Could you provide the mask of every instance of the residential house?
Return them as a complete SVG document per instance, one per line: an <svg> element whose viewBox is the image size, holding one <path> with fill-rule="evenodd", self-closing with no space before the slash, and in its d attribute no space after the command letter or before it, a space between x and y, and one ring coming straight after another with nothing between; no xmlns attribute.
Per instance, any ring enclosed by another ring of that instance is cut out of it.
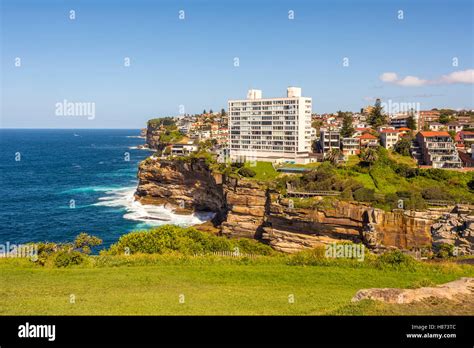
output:
<svg viewBox="0 0 474 348"><path fill-rule="evenodd" d="M435 168L461 168L461 162L455 145L448 132L444 131L422 131L416 134L416 139L421 151L421 158L422 164L429 165Z"/></svg>
<svg viewBox="0 0 474 348"><path fill-rule="evenodd" d="M399 131L395 129L385 129L380 131L380 138L381 144L384 148L388 149L392 149L396 143L399 139L399 135L400 135Z"/></svg>
<svg viewBox="0 0 474 348"><path fill-rule="evenodd" d="M355 137L347 137L342 139L342 152L346 158L350 155L356 155L360 153L360 142L359 138Z"/></svg>
<svg viewBox="0 0 474 348"><path fill-rule="evenodd" d="M379 145L379 139L375 136L369 133L363 133L359 138L360 143L360 147L361 149L367 147L375 147Z"/></svg>

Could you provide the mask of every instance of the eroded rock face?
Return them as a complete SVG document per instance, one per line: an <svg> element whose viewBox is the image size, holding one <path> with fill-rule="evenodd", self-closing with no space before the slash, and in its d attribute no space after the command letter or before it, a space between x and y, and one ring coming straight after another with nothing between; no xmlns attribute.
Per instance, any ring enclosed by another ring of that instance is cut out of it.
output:
<svg viewBox="0 0 474 348"><path fill-rule="evenodd" d="M356 302L366 299L380 301L388 303L405 304L423 300L429 298L435 298L451 300L456 300L461 296L474 296L474 278L469 278L465 277L458 280L454 281L434 287L424 287L416 289L381 288L363 289L358 291L351 301Z"/></svg>
<svg viewBox="0 0 474 348"><path fill-rule="evenodd" d="M226 212L226 205L221 178L212 174L203 160L194 160L190 162L180 161L155 160L149 159L140 164L138 173L139 183L135 195L136 199L144 203L149 204L166 205L176 210L176 212L189 213L193 211L210 211L215 212L222 219Z"/></svg>
<svg viewBox="0 0 474 348"><path fill-rule="evenodd" d="M227 179L219 174L213 174L204 160L156 160L148 159L140 164L138 176L139 182L136 193L136 199L149 204L165 204L175 209L177 213L189 213L193 211L212 211L217 213L217 217L214 221L222 234L231 237L255 238L266 242L275 249L286 252L295 252L303 249L340 241L361 242L373 250L380 251L390 248L408 249L417 248L431 248L432 242L440 244L446 242L460 247L461 253L473 253L473 236L474 220L470 218L457 218L458 214L451 215L436 223L443 213L435 212L398 211L386 212L361 203L354 203L335 200L331 203L318 205L314 208L291 208L288 199L283 198L264 183L246 179Z"/></svg>
<svg viewBox="0 0 474 348"><path fill-rule="evenodd" d="M150 149L152 149L161 150L163 146L160 142L159 140L160 132L160 127L156 125L153 125L149 124L146 130L146 143Z"/></svg>
<svg viewBox="0 0 474 348"><path fill-rule="evenodd" d="M266 213L267 193L258 182L247 180L243 180L229 179L224 186L227 208L228 206L227 218L222 224L222 234L231 237L243 237L260 239L261 230Z"/></svg>
<svg viewBox="0 0 474 348"><path fill-rule="evenodd" d="M338 202L332 205L322 208L304 209L292 208L287 199L278 199L269 204L269 209L266 218L266 222L263 230L262 239L272 246L274 249L286 252L296 252L306 248L310 248L343 240L350 241L358 243L362 242L361 231L363 227L363 214L364 210L356 209L352 206L343 202Z"/></svg>
<svg viewBox="0 0 474 348"><path fill-rule="evenodd" d="M436 251L442 244L454 245L457 256L474 254L474 216L470 216L466 214L449 213L442 216L437 222L432 225L431 230L433 241L433 246Z"/></svg>
<svg viewBox="0 0 474 348"><path fill-rule="evenodd" d="M276 249L290 252L344 240L358 243L362 242L373 249L384 249L388 247L393 247L404 249L431 247L431 234L430 227L434 220L438 217L437 213L406 211L387 212L362 204L339 201L335 200L332 204L310 209L290 209L284 199L271 204L267 217L262 238Z"/></svg>

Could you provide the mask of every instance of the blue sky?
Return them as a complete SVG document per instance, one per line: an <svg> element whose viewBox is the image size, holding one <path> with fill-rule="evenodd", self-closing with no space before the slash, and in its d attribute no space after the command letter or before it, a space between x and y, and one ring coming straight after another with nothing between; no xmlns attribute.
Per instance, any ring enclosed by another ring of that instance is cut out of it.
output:
<svg viewBox="0 0 474 348"><path fill-rule="evenodd" d="M262 89L264 97L284 96L289 85L301 86L304 96L313 97L313 112L332 112L340 109L356 111L368 104L376 97L397 102L419 102L423 110L434 107L474 108L473 85L466 75L474 66L473 1L467 0L350 1L346 0L320 1L220 0L160 1L130 0L118 1L68 0L62 1L2 0L2 78L1 127L56 128L140 128L152 117L178 114L180 104L189 113L197 113L205 109L219 110L226 106L227 100L245 97L248 88ZM72 102L95 102L95 117L60 117L55 115L55 104L65 99ZM69 10L76 10L76 20L69 20ZM131 67L124 67L125 56L131 59ZM185 20L178 19L180 9L185 11ZM294 10L294 20L287 19L289 10ZM21 67L15 67L15 57L21 58ZM234 57L239 57L240 67L234 67ZM344 57L349 58L349 66L343 67ZM452 66L453 58L457 58L459 66ZM397 19L399 10L403 11L403 19Z"/></svg>

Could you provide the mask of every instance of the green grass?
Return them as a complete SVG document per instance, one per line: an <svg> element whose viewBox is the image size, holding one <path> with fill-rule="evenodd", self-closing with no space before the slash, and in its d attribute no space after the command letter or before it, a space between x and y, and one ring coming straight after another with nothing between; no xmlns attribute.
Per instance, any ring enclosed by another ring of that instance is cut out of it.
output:
<svg viewBox="0 0 474 348"><path fill-rule="evenodd" d="M417 167L417 163L416 160L409 156L405 156L401 155L400 154L390 150L388 152L388 157L392 160L400 164L404 164L409 166L410 167L414 168Z"/></svg>
<svg viewBox="0 0 474 348"><path fill-rule="evenodd" d="M367 188L377 190L377 189L373 180L370 174L361 173L357 173L357 176L354 178L362 184Z"/></svg>
<svg viewBox="0 0 474 348"><path fill-rule="evenodd" d="M347 162L344 164L348 167L350 167L356 165L360 163L360 159L358 155L349 155L348 158Z"/></svg>
<svg viewBox="0 0 474 348"><path fill-rule="evenodd" d="M245 167L251 168L252 170L256 172L256 176L248 179L250 179L262 181L266 181L275 179L279 174L273 167L271 162L266 162L259 161L255 162L246 162Z"/></svg>
<svg viewBox="0 0 474 348"><path fill-rule="evenodd" d="M298 168L313 169L317 168L321 163L322 162L313 162L311 163L304 164L290 163L283 163L279 165L278 166L278 167L287 168Z"/></svg>
<svg viewBox="0 0 474 348"><path fill-rule="evenodd" d="M462 276L474 275L473 267L453 265L444 270L434 266L418 271L381 270L369 267L321 266L300 266L288 265L283 257L262 257L254 261L204 257L188 258L134 255L101 257L103 262L61 269L36 266L27 260L0 259L0 315L306 315L392 313L407 314L399 308L381 304L351 304L350 300L358 289L376 287L410 287L425 279L437 284L454 280ZM179 295L184 295L185 303L179 303ZM294 295L295 303L289 303L288 297ZM75 296L75 303L70 303L71 294Z"/></svg>

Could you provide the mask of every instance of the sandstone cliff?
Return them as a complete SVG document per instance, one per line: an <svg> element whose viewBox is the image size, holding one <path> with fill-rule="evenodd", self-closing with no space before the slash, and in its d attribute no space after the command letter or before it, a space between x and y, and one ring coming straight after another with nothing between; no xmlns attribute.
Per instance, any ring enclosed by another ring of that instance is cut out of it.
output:
<svg viewBox="0 0 474 348"><path fill-rule="evenodd" d="M262 227L264 223L267 210L266 206L267 202L267 193L258 182L247 180L228 179L225 185L225 192L226 202L228 209L226 220L222 224L222 234L232 237L244 237L261 239Z"/></svg>
<svg viewBox="0 0 474 348"><path fill-rule="evenodd" d="M146 143L150 149L161 150L163 146L160 142L159 140L160 134L160 126L156 124L151 124L149 123L146 129Z"/></svg>
<svg viewBox="0 0 474 348"><path fill-rule="evenodd" d="M139 183L135 195L136 199L148 204L166 205L174 209L179 213L188 213L192 211L211 211L217 213L217 218L222 220L226 212L226 205L222 183L222 178L218 175L213 175L204 161L195 160L188 162L176 160L177 161L169 161L150 158L140 163L138 174Z"/></svg>
<svg viewBox="0 0 474 348"><path fill-rule="evenodd" d="M337 241L345 241L362 242L374 250L382 250L388 248L410 249L417 248L430 248L433 242L432 233L432 226L443 214L439 212L394 211L388 212L359 203L335 200L318 205L313 208L295 208L289 204L289 200L281 196L265 183L244 179L226 178L218 174L213 174L204 160L195 159L186 161L178 160L156 160L148 159L140 164L138 176L139 182L135 198L146 203L159 204L168 204L178 212L187 213L194 211L212 211L217 213L214 223L223 235L239 238L243 237L259 239L267 243L277 250L291 252ZM471 233L470 224L466 234Z"/></svg>
<svg viewBox="0 0 474 348"><path fill-rule="evenodd" d="M288 252L298 251L302 247L312 247L337 241L346 240L358 243L362 242L373 249L381 249L389 247L404 249L431 247L431 226L437 214L431 214L408 211L388 212L358 203L353 203L336 200L310 209L301 209L291 208L286 199L281 199L270 205L270 210L267 216L267 224L264 228L263 238L276 249Z"/></svg>

